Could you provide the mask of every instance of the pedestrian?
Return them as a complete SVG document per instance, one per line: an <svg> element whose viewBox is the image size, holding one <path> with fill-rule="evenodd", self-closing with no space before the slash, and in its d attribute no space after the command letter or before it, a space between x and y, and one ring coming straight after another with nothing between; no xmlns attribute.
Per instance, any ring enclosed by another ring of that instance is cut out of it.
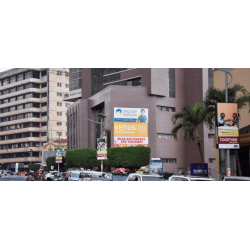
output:
<svg viewBox="0 0 250 250"><path fill-rule="evenodd" d="M46 181L52 181L51 176L52 175L48 172L46 176Z"/></svg>

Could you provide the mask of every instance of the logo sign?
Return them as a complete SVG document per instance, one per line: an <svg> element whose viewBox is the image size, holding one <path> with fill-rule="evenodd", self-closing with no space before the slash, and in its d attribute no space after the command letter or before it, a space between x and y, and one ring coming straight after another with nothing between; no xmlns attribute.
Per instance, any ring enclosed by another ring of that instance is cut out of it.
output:
<svg viewBox="0 0 250 250"><path fill-rule="evenodd" d="M229 168L227 168L227 176L231 176L231 169Z"/></svg>
<svg viewBox="0 0 250 250"><path fill-rule="evenodd" d="M163 175L163 163L161 162L150 162L149 169L149 174L156 174Z"/></svg>
<svg viewBox="0 0 250 250"><path fill-rule="evenodd" d="M97 138L97 160L106 160L107 158L107 139L105 138Z"/></svg>
<svg viewBox="0 0 250 250"><path fill-rule="evenodd" d="M202 164L200 163L192 163L191 162L190 167L191 176L203 176ZM205 177L208 177L208 165L209 164L205 163L204 164Z"/></svg>
<svg viewBox="0 0 250 250"><path fill-rule="evenodd" d="M55 150L56 152L56 163L62 163L62 155L63 157L62 153L62 149L59 148Z"/></svg>
<svg viewBox="0 0 250 250"><path fill-rule="evenodd" d="M76 90L70 91L63 93L63 101L64 101L76 98L80 98L82 95L82 89L78 89Z"/></svg>
<svg viewBox="0 0 250 250"><path fill-rule="evenodd" d="M144 108L122 108L116 107L118 108L114 108L114 147L140 146L148 146L148 109Z"/></svg>
<svg viewBox="0 0 250 250"><path fill-rule="evenodd" d="M238 104L236 103L217 103L216 108L216 136L217 148L220 149L238 149L240 148L239 141L239 127L238 108Z"/></svg>

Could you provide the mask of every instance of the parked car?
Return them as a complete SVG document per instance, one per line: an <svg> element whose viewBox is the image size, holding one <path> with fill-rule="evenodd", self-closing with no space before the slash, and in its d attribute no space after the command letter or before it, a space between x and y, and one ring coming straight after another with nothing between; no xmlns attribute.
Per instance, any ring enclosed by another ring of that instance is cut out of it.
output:
<svg viewBox="0 0 250 250"><path fill-rule="evenodd" d="M223 181L250 181L250 177L238 176L231 176L229 177L225 176Z"/></svg>
<svg viewBox="0 0 250 250"><path fill-rule="evenodd" d="M109 178L99 177L95 178L97 177L92 177L88 178L84 178L83 181L113 181Z"/></svg>
<svg viewBox="0 0 250 250"><path fill-rule="evenodd" d="M128 175L127 181L165 181L163 177L159 175L146 174L142 174L132 173L134 174L129 174L129 177Z"/></svg>
<svg viewBox="0 0 250 250"><path fill-rule="evenodd" d="M204 177L196 176L180 175L175 174L173 175L170 177L169 176L169 181L214 181L214 179L210 177Z"/></svg>

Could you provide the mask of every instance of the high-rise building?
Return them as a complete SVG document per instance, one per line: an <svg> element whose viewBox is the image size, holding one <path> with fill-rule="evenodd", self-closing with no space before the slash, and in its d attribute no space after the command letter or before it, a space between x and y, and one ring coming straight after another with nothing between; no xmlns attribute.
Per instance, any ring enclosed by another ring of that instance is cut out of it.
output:
<svg viewBox="0 0 250 250"><path fill-rule="evenodd" d="M15 68L0 73L0 162L3 168L13 168L13 164L20 163L26 167L30 162L35 163L40 163L41 159L42 143L55 140L60 136L61 139L67 139L67 115L66 117L67 108L71 103L62 101L62 93L69 89L69 73L68 69L62 68Z"/></svg>
<svg viewBox="0 0 250 250"><path fill-rule="evenodd" d="M150 68L81 68L81 85L78 85L76 89L65 94L66 96L65 100L75 101L68 109L67 113L68 125L68 149L85 148L96 148L96 139L100 136L101 132L100 125L90 121L95 121L100 122L100 118L96 114L101 113L105 114L104 125L108 141L109 147L114 147L114 108L143 108L148 110L148 143L151 149L151 157L161 157L164 163L164 171L171 172L175 171L186 172L190 166L190 163L200 163L201 161L198 146L194 143L186 144L182 137L182 131L179 131L177 142L172 138L171 131L173 126L171 120L171 116L176 112L180 112L183 105L193 105L198 102L202 102L207 89L213 86L213 74L212 69L206 69ZM212 176L216 177L215 162L215 150L213 146L213 140L214 132L207 129L204 125L200 125L198 130L200 136L204 138L202 145L204 152L204 157Z"/></svg>

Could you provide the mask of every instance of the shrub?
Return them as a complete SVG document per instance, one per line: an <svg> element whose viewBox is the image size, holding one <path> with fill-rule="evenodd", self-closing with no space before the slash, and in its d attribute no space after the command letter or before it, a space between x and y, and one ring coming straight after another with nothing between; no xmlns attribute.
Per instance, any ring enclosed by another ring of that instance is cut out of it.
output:
<svg viewBox="0 0 250 250"><path fill-rule="evenodd" d="M83 168L87 169L98 168L101 166L101 161L99 160L97 160L97 154L96 150L87 148L84 148L80 149L68 150L66 153L65 159L67 164L67 168Z"/></svg>
<svg viewBox="0 0 250 250"><path fill-rule="evenodd" d="M123 147L109 148L107 152L107 159L108 157L107 163L108 163L110 167L117 167L115 168L121 167L128 168L126 167L140 168L140 167L148 165L150 162L150 154L151 150L150 147L147 147L142 146L138 147Z"/></svg>
<svg viewBox="0 0 250 250"><path fill-rule="evenodd" d="M28 164L28 168L32 171L36 171L40 169L40 164Z"/></svg>
<svg viewBox="0 0 250 250"><path fill-rule="evenodd" d="M58 168L58 163L55 162L56 158L54 156L52 157L47 157L46 162L47 167L43 169L45 170L43 171L51 171L51 166L54 166L54 170L57 170ZM64 165L65 161L65 157L63 156L62 164L61 162L59 165L60 171L65 171L66 169L66 167Z"/></svg>

